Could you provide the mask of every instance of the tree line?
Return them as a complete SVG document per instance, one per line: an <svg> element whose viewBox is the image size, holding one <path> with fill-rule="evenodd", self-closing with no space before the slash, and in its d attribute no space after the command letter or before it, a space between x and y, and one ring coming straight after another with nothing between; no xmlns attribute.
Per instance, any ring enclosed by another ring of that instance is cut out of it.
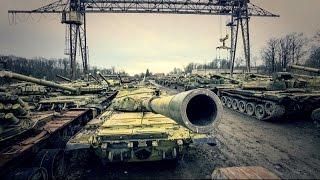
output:
<svg viewBox="0 0 320 180"><path fill-rule="evenodd" d="M43 58L39 57L35 58L27 58L19 57L11 55L10 56L0 55L1 69L4 69L29 76L31 76L52 81L57 81L61 80L56 77L57 73L58 74L65 77L70 77L71 68L70 67L70 62L67 58L53 59ZM127 72L116 72L115 68L113 67L109 69L104 68L90 67L90 73L95 74L99 71L103 74L116 74L120 73L122 75L127 75ZM81 78L82 72L80 63L77 63L76 68L76 79ZM7 79L0 79L0 83L10 82Z"/></svg>
<svg viewBox="0 0 320 180"><path fill-rule="evenodd" d="M264 70L267 74L271 74L275 72L283 71L287 69L289 65L296 64L303 65L316 68L320 68L320 30L316 35L308 39L304 34L300 33L291 33L286 35L282 37L274 38L269 39L265 46L261 51L261 57L263 62Z"/></svg>

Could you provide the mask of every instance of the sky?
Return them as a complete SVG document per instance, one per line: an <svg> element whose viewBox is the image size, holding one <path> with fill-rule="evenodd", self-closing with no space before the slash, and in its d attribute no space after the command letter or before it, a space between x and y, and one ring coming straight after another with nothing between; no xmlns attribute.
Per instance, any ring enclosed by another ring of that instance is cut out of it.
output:
<svg viewBox="0 0 320 180"><path fill-rule="evenodd" d="M191 62L200 63L208 62L216 58L219 53L215 48L221 45L218 40L230 31L224 26L228 20L226 16L180 15L146 14L88 14L87 19L87 38L89 49L89 64L95 66L105 68L114 67L119 70L124 70L130 74L143 73L147 68L152 72L162 72L167 73L175 67L182 68ZM28 57L67 58L64 54L65 44L65 25L61 24L59 15L43 15L21 16L19 21L13 25L9 23L7 9L33 9L52 2L52 0L28 0L27 4L25 0L0 0L0 54ZM250 32L252 55L259 65L260 61L259 53L268 39L274 37L279 37L292 32L302 32L307 36L312 37L320 28L320 0L251 0L251 2L275 14L279 14L281 18L252 17L250 21ZM238 49L238 56L242 56L243 52L240 38ZM220 53L221 58L226 56L222 51ZM82 61L78 57L78 62Z"/></svg>

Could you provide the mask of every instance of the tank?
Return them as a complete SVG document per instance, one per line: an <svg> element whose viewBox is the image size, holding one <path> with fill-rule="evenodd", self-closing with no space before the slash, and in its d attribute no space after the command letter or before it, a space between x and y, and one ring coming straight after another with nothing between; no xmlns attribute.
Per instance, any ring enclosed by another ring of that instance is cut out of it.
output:
<svg viewBox="0 0 320 180"><path fill-rule="evenodd" d="M186 91L194 89L201 88L209 89L216 93L218 93L218 89L227 89L237 87L240 83L240 81L232 78L229 78L225 76L217 74L210 74L205 76L195 75L191 75L184 77L185 76L171 77L164 77L158 78L155 82L163 86L168 87L172 89L176 89L182 91ZM167 80L170 79L172 80Z"/></svg>
<svg viewBox="0 0 320 180"><path fill-rule="evenodd" d="M281 72L273 75L273 77L264 77L256 76L254 80L243 82L240 88L232 89L226 89L220 90L219 94L222 104L226 107L256 118L260 120L278 120L282 118L292 117L296 115L304 115L311 116L312 111L320 107L320 93L319 91L308 88L308 82L297 78L293 74L285 72Z"/></svg>
<svg viewBox="0 0 320 180"><path fill-rule="evenodd" d="M315 73L320 74L320 69L314 68L303 66L295 65L291 65L290 68L293 69L305 71Z"/></svg>
<svg viewBox="0 0 320 180"><path fill-rule="evenodd" d="M212 92L205 89L198 89L181 93L174 95L170 95L165 92L160 91L152 86L136 86L119 90L119 92L109 108L98 117L89 122L82 130L69 140L66 147L66 151L72 154L82 152L89 152L93 155L96 155L103 163L120 162L139 162L148 161L177 160L181 158L189 149L193 145L200 143L207 143L214 146L215 141L211 134L219 122L222 114L222 108L219 98Z"/></svg>
<svg viewBox="0 0 320 180"><path fill-rule="evenodd" d="M112 90L107 87L100 84L84 82L85 81L76 81L70 82L66 84L60 84L53 82L45 80L35 78L12 72L6 71L0 71L0 77L12 78L17 80L24 81L51 88L61 90L64 92L56 91L59 93L51 93L47 96L40 99L35 105L35 109L39 111L55 110L59 111L72 108L90 108L95 109L97 115L110 104L111 100L115 96L117 92L116 90Z"/></svg>
<svg viewBox="0 0 320 180"><path fill-rule="evenodd" d="M313 75L307 75L293 74L298 78L304 80L308 82L308 86L307 87L311 89L320 89L320 78L319 73L320 75L320 69L313 68L302 66L295 65L291 65L290 68L293 70L298 70L312 74Z"/></svg>
<svg viewBox="0 0 320 180"><path fill-rule="evenodd" d="M72 82L72 80L71 79L57 74L56 77L57 77L67 82Z"/></svg>
<svg viewBox="0 0 320 180"><path fill-rule="evenodd" d="M65 169L64 160L64 154L61 149L65 146L67 140L77 132L90 120L93 118L93 113L91 108L84 108L70 109L66 111L57 112L53 111L35 112L30 110L27 103L23 102L18 96L6 93L0 93L0 176L4 179L15 179L19 178L24 179L40 178L45 179L53 179L62 178Z"/></svg>

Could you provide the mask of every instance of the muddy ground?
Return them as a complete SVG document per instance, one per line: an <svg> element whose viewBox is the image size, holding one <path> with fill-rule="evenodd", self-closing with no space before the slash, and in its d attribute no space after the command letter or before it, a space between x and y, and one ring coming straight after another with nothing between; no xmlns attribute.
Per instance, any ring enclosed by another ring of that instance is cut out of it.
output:
<svg viewBox="0 0 320 180"><path fill-rule="evenodd" d="M194 150L185 155L182 161L176 165L172 162L121 164L116 164L109 166L103 166L97 162L89 166L84 166L77 163L69 167L68 176L70 179L79 178L140 178L209 178L214 168L220 167L257 165L265 167L274 172L282 178L320 178L320 129L315 128L312 122L308 121L284 121L275 123L267 122L262 122L233 111L225 109L224 116L218 127L218 131L216 135L219 145L214 147L206 145L199 146Z"/></svg>
<svg viewBox="0 0 320 180"><path fill-rule="evenodd" d="M197 179L210 178L212 173L215 168L237 166L262 166L272 171L280 177L285 179L292 178L301 178L320 179L320 128L317 128L309 119L285 120L274 122L266 122L255 119L225 108L224 113L217 130L214 134L217 140L218 145L213 147L208 145L201 145L186 154L178 164L171 162L118 164L114 164L107 166L103 166L99 163L95 162L90 165L86 163L72 163L69 168L68 175L69 179L83 178L98 179L102 178L149 179L159 178L164 179L170 178ZM162 89L172 94L178 91L158 86Z"/></svg>

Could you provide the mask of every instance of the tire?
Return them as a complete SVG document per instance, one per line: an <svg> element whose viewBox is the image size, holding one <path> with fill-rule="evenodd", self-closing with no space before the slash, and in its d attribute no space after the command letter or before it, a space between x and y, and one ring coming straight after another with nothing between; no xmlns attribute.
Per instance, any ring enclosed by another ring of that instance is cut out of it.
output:
<svg viewBox="0 0 320 180"><path fill-rule="evenodd" d="M246 105L246 112L249 116L253 116L255 113L255 104L250 102L249 101Z"/></svg>
<svg viewBox="0 0 320 180"><path fill-rule="evenodd" d="M255 115L257 119L262 120L264 119L266 115L265 106L260 104L259 104L255 106Z"/></svg>
<svg viewBox="0 0 320 180"><path fill-rule="evenodd" d="M265 111L267 115L272 116L274 115L276 108L275 110L276 106L275 103L271 102L266 102L265 105Z"/></svg>
<svg viewBox="0 0 320 180"><path fill-rule="evenodd" d="M234 110L238 110L238 105L239 107L238 103L239 105L239 100L237 99L233 99L232 102L232 109Z"/></svg>
<svg viewBox="0 0 320 180"><path fill-rule="evenodd" d="M221 102L223 106L226 106L227 98L226 96L222 96L221 98Z"/></svg>
<svg viewBox="0 0 320 180"><path fill-rule="evenodd" d="M51 179L59 179L64 177L66 166L64 158L64 153L62 150L56 149L43 149L37 154L32 164L36 167L41 167L45 168L48 174L48 178Z"/></svg>
<svg viewBox="0 0 320 180"><path fill-rule="evenodd" d="M19 180L48 180L48 175L46 169L44 168L34 167L36 168L23 168L12 171L5 175L6 176L2 178L4 179Z"/></svg>
<svg viewBox="0 0 320 180"><path fill-rule="evenodd" d="M233 99L229 97L227 97L226 101L226 105L228 108L232 108L232 103Z"/></svg>
<svg viewBox="0 0 320 180"><path fill-rule="evenodd" d="M238 109L241 113L245 113L246 109L246 102L242 100L238 102Z"/></svg>

